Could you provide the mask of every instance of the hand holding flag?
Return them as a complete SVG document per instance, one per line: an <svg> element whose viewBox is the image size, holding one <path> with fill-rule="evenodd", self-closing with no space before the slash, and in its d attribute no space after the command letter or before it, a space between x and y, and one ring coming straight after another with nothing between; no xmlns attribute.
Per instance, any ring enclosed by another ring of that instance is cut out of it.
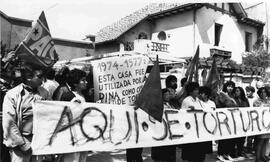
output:
<svg viewBox="0 0 270 162"><path fill-rule="evenodd" d="M55 50L54 45L45 16L44 12L42 12L39 18L36 23L31 30L20 44L18 48L16 49L15 54L23 61L32 65L44 68L51 67L58 60L58 56Z"/></svg>

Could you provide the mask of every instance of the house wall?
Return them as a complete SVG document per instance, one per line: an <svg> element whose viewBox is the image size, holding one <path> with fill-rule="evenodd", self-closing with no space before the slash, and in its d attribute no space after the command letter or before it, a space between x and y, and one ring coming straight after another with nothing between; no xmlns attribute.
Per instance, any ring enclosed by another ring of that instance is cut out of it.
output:
<svg viewBox="0 0 270 162"><path fill-rule="evenodd" d="M143 32L146 34L148 39L151 39L152 27L150 26L152 26L150 22L145 20L136 25L121 36L116 40L118 41L113 41L99 45L97 45L94 53L95 55L107 53L116 52L120 51L120 48L125 48L120 46L124 46L125 43L130 42L134 42L135 39L138 39L139 34Z"/></svg>
<svg viewBox="0 0 270 162"><path fill-rule="evenodd" d="M31 30L31 26L26 26L18 24L15 24L17 25L11 23L1 16L1 22L0 20L1 28L1 40L3 44L6 44L7 48L10 49L14 49L14 47L22 41L30 30Z"/></svg>
<svg viewBox="0 0 270 162"><path fill-rule="evenodd" d="M100 49L104 49L101 53L105 53L119 51L121 42L132 42L137 39L140 32L144 32L148 34L148 38L149 38L154 42L158 42L162 43L169 44L169 52L172 56L181 57L192 57L194 54L198 44L200 47L200 57L210 57L210 52L209 48L214 47L215 37L215 23L223 25L222 31L220 37L219 49L223 49L227 51L232 51L231 59L235 61L240 64L242 63L242 55L245 51L245 32L248 32L252 34L252 45L256 43L257 37L257 28L241 24L239 24L237 20L234 16L226 14L214 9L205 6L195 11L187 11L179 13L175 15L166 16L162 18L156 19L149 21L143 21L133 27L133 28L126 32L115 41L114 42L114 46L110 45L110 46L97 47L96 51L101 51ZM167 38L164 42L158 39L158 32L165 31L167 35ZM228 12L229 8L229 5L225 4L225 8ZM195 18L195 24L193 23ZM221 3L217 5L221 5Z"/></svg>
<svg viewBox="0 0 270 162"><path fill-rule="evenodd" d="M223 25L222 31L221 33L219 47L223 48L232 52L232 57L230 58L238 63L242 63L242 55L245 51L245 31L252 33L252 44L256 43L257 37L257 32L256 28L244 25L238 23L235 17L214 10L210 8L202 7L196 11L196 15L195 20L196 24L194 28L193 23L193 18L194 12L190 11L171 16L156 20L155 24L153 28L153 32L152 41L159 41L157 36L160 31L164 31L170 36L167 40L162 42L170 44L169 50L170 54L180 57L188 57L193 56L196 49L197 45L200 45L200 57L210 57L209 47L214 45L215 22L216 23ZM195 36L195 42L193 41Z"/></svg>
<svg viewBox="0 0 270 162"><path fill-rule="evenodd" d="M152 24L151 23L153 22L147 21L142 21L142 22L136 25L128 31L123 35L118 38L119 41L122 42L132 42L136 39L138 39L139 34L142 32L146 34L147 34L147 38L150 39L151 39L152 28Z"/></svg>
<svg viewBox="0 0 270 162"><path fill-rule="evenodd" d="M119 43L118 43L114 41L112 42L110 42L101 44L97 44L95 48L94 55L104 54L105 53L110 53L119 51L120 47L119 48Z"/></svg>
<svg viewBox="0 0 270 162"><path fill-rule="evenodd" d="M57 45L56 43L55 48L59 56L59 60L70 60L76 58L84 57L88 56L85 54L87 53L86 49L84 49L73 47L66 46L62 45Z"/></svg>
<svg viewBox="0 0 270 162"><path fill-rule="evenodd" d="M219 46L229 50L232 51L232 55L231 59L237 62L238 63L242 63L242 55L245 51L245 33L246 31L252 33L252 44L256 43L257 37L257 30L253 27L252 27L245 25L239 24L236 19L236 18L227 14L223 14L220 12L209 8L203 7L197 11L196 21L197 25L196 40L198 45L199 44L203 43L204 44L214 45L214 33L215 29L214 28L216 23L223 25L222 31L221 33ZM207 53L209 52L203 51L203 56L208 57Z"/></svg>
<svg viewBox="0 0 270 162"><path fill-rule="evenodd" d="M169 44L169 53L173 55L174 56L180 57L193 56L194 52L193 51L194 42L193 31L193 11L187 11L189 12L185 12L175 15L162 18L155 21L155 25L153 27L152 41L156 42L165 43ZM167 39L164 41L160 41L158 38L158 34L160 31L164 31L167 35Z"/></svg>
<svg viewBox="0 0 270 162"><path fill-rule="evenodd" d="M64 40L56 38L53 38L53 40L55 44L55 48L59 56L59 61L64 60L68 60L83 57L90 56L94 55L94 49L91 42L81 42L70 40Z"/></svg>

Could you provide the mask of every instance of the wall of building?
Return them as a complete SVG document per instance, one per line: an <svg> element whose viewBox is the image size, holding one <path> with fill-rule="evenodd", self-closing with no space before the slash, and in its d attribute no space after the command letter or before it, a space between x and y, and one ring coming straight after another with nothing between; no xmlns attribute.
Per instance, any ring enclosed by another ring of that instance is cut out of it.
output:
<svg viewBox="0 0 270 162"><path fill-rule="evenodd" d="M5 44L6 44L8 49L12 49L22 41L30 30L31 30L31 27L27 26L25 26L18 24L12 24L6 19L1 16L1 41Z"/></svg>
<svg viewBox="0 0 270 162"><path fill-rule="evenodd" d="M194 54L193 50L194 46L193 27L193 11L188 11L186 12L180 13L176 15L170 16L165 17L161 19L157 19L153 28L152 41L157 42L169 44L169 53L174 56L180 57L184 57L193 56ZM158 38L158 33L162 31L165 31L167 38L165 41L160 41Z"/></svg>
<svg viewBox="0 0 270 162"><path fill-rule="evenodd" d="M256 43L257 37L257 32L255 28L253 27L248 26L240 24L237 22L236 18L227 14L223 14L220 12L209 8L203 7L197 11L196 21L197 27L196 38L197 44L201 44L201 43L205 44L214 45L214 43L215 23L217 23L223 25L222 31L221 33L219 46L229 50L233 53L231 59L237 62L238 63L242 63L242 55L245 51L245 31L252 33L252 44ZM207 57L210 55L206 56Z"/></svg>
<svg viewBox="0 0 270 162"><path fill-rule="evenodd" d="M214 10L210 8L202 7L196 11L196 16L195 20L197 25L193 26L193 11L189 11L172 16L168 16L160 19L157 19L153 25L152 41L160 42L169 44L169 53L174 56L181 57L190 57L194 55L197 45L200 45L200 57L210 57L209 47L212 47L214 44L215 23L223 25L222 31L221 33L219 47L223 48L232 52L232 59L238 63L242 63L242 55L245 51L245 31L252 33L252 44L256 43L257 37L257 30L253 27L248 26L244 25L238 23L235 17ZM160 31L165 31L168 37L166 41L160 41L157 36ZM193 41L195 36L195 42Z"/></svg>
<svg viewBox="0 0 270 162"><path fill-rule="evenodd" d="M118 41L113 41L106 43L100 44L97 45L94 53L96 55L100 54L109 53L120 51L121 48L124 48L124 44L128 42L134 42L135 39L138 39L138 37L140 33L144 33L147 35L147 39L151 39L151 35L152 31L151 26L152 26L150 22L148 21L142 21L142 22L136 25L121 36L116 40Z"/></svg>
<svg viewBox="0 0 270 162"><path fill-rule="evenodd" d="M120 47L119 48L119 43L118 43L114 41L106 43L98 44L97 44L95 48L94 55L97 55L106 53L110 53L119 51Z"/></svg>
<svg viewBox="0 0 270 162"><path fill-rule="evenodd" d="M86 49L77 48L61 45L57 45L56 43L55 48L59 56L59 60L68 60L81 57L86 57L86 53L87 53Z"/></svg>
<svg viewBox="0 0 270 162"><path fill-rule="evenodd" d="M69 60L77 58L89 56L93 55L94 51L94 49L92 49L92 44L87 42L81 42L68 40L56 38L53 38L55 44L55 48L59 56L59 61L62 60Z"/></svg>
<svg viewBox="0 0 270 162"><path fill-rule="evenodd" d="M118 40L121 42L133 42L136 38L137 40L140 33L145 33L147 35L147 39L151 39L152 28L152 24L148 21L144 21L140 22L140 23L136 25L125 33L125 34L119 37Z"/></svg>

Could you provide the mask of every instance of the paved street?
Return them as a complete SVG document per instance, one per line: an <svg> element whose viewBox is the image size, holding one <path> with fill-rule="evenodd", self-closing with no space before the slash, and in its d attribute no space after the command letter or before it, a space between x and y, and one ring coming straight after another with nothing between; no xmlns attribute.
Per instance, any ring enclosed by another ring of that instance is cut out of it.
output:
<svg viewBox="0 0 270 162"><path fill-rule="evenodd" d="M87 162L125 162L126 160L125 154L125 150L117 150L119 151L109 152L105 152L93 153L92 155L88 157ZM144 162L153 162L153 160L151 158L151 148L145 148L143 152L143 158ZM210 154L206 156L206 158L205 162L218 162L218 160L216 158L216 152L212 153L214 154ZM181 158L181 149L177 149L177 162L184 162ZM248 159L242 161L244 162L254 162L254 157L253 159Z"/></svg>

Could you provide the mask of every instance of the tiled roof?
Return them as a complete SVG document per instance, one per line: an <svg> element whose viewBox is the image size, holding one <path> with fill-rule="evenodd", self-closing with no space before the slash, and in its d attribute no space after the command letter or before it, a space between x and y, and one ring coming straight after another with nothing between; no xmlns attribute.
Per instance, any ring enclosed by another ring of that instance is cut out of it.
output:
<svg viewBox="0 0 270 162"><path fill-rule="evenodd" d="M99 31L96 35L96 43L108 41L113 40L119 37L120 35L128 30L145 18L149 15L177 7L178 7L184 4L182 3L151 3L145 7L123 18L109 26L105 27Z"/></svg>

